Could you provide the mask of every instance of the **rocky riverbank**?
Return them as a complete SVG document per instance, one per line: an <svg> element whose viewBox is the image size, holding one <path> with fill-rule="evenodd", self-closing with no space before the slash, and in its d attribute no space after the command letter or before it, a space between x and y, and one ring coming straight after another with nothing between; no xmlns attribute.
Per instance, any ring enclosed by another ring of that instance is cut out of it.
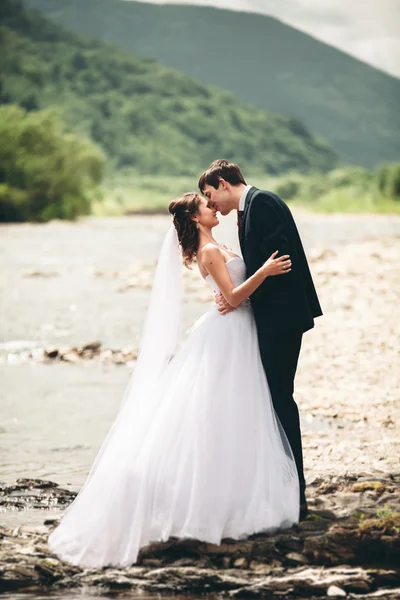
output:
<svg viewBox="0 0 400 600"><path fill-rule="evenodd" d="M0 354L0 363L8 363L12 364L29 362L38 363L53 364L59 362L75 364L91 360L97 360L102 363L108 364L123 365L131 366L136 361L138 354L138 350L131 347L120 349L115 349L104 347L100 341L93 341L82 345L69 347L57 346L38 347L30 350L26 350L12 351L6 347Z"/></svg>
<svg viewBox="0 0 400 600"><path fill-rule="evenodd" d="M137 564L125 569L107 568L96 570L84 570L63 563L48 550L46 542L48 534L58 521L46 518L46 508L64 508L74 499L74 493L48 481L21 479L16 484L0 486L0 505L3 510L21 510L32 508L43 511L43 525L38 527L20 526L14 529L0 528L0 591L49 591L88 588L101 593L133 592L195 594L215 593L230 597L291 598L307 597L400 598L400 516L399 509L400 473L380 478L353 475L316 479L309 487L311 513L307 519L292 529L270 536L258 534L242 541L224 540L220 546L191 540L170 540L165 543L156 543L142 550Z"/></svg>

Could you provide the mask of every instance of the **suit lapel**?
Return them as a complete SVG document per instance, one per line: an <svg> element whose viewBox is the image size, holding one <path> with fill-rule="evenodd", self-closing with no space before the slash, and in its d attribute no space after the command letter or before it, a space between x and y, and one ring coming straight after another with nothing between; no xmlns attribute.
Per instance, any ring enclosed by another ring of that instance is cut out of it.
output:
<svg viewBox="0 0 400 600"><path fill-rule="evenodd" d="M251 187L247 194L245 201L244 214L244 222L246 218L248 213L249 206L251 202L253 195L257 190L258 189L253 186L254 187Z"/></svg>
<svg viewBox="0 0 400 600"><path fill-rule="evenodd" d="M249 213L249 209L253 196L257 190L253 185L248 192L246 197L244 211L242 227L241 243L240 244L243 258L245 256L244 241L246 236L246 232L248 228L248 220L247 218Z"/></svg>

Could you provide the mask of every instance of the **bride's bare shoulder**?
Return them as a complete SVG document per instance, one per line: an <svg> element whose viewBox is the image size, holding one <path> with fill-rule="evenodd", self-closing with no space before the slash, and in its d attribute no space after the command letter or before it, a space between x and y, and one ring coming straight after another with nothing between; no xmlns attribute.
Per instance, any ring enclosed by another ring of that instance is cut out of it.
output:
<svg viewBox="0 0 400 600"><path fill-rule="evenodd" d="M201 248L197 254L197 259L201 264L205 266L209 263L213 261L220 260L224 260L224 253L222 249L218 245L211 243L207 243Z"/></svg>
<svg viewBox="0 0 400 600"><path fill-rule="evenodd" d="M200 272L203 278L205 278L209 272L207 267L214 262L220 260L224 260L224 255L220 247L210 242L201 247L197 254L197 261Z"/></svg>
<svg viewBox="0 0 400 600"><path fill-rule="evenodd" d="M223 252L219 246L211 242L210 242L201 247L197 255L206 259L212 257L223 256Z"/></svg>

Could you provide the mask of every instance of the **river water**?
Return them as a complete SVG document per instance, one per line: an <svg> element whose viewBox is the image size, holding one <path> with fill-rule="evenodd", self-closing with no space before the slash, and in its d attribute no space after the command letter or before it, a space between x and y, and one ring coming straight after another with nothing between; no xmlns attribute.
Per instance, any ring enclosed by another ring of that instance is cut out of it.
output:
<svg viewBox="0 0 400 600"><path fill-rule="evenodd" d="M2 594L2 600L108 600L113 597L116 595L111 594L107 596L103 596L98 594L74 592L64 591L56 593L10 593ZM159 594L152 595L132 592L128 592L123 594L119 593L117 597L121 599L138 600L150 600L161 599ZM182 600L192 600L191 596L176 596L163 595L162 600L178 600L179 597ZM213 596L208 596L208 599L211 600Z"/></svg>

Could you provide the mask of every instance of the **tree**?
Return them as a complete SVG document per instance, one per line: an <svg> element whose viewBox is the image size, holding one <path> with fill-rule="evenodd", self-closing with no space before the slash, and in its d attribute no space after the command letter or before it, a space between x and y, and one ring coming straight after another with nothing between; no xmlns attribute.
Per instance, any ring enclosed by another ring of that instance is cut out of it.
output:
<svg viewBox="0 0 400 600"><path fill-rule="evenodd" d="M82 214L89 214L91 206L91 201L101 182L103 174L104 157L101 151L90 141L65 132L65 125L54 111L41 111L27 112L21 108L13 105L0 107L0 137L2 141L0 148L0 221L46 221L53 218L73 219Z"/></svg>

